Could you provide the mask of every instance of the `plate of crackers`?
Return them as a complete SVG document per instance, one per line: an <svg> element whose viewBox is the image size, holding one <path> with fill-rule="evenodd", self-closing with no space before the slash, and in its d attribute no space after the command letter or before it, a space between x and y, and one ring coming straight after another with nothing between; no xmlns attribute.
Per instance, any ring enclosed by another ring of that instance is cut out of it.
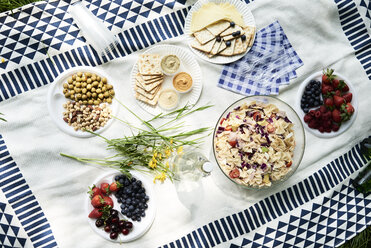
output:
<svg viewBox="0 0 371 248"><path fill-rule="evenodd" d="M256 26L254 18L249 8L243 1L237 0L209 0L207 1L201 0L196 2L186 17L185 28L185 32L187 36L188 45L193 52L201 58L209 62L219 64L225 64L233 62L244 56L251 48L255 40Z"/></svg>
<svg viewBox="0 0 371 248"><path fill-rule="evenodd" d="M202 74L200 66L192 53L180 47L172 45L157 45L138 55L138 59L131 72L131 84L135 98L140 107L141 107L152 115L165 114L169 113L175 109L184 107L186 105L194 105L198 100L202 91Z"/></svg>

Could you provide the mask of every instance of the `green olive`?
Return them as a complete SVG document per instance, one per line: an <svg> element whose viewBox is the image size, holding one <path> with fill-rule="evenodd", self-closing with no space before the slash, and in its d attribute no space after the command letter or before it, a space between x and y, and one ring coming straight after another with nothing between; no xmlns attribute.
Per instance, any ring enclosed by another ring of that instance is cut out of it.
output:
<svg viewBox="0 0 371 248"><path fill-rule="evenodd" d="M103 92L107 91L107 87L105 86L102 87L102 92Z"/></svg>
<svg viewBox="0 0 371 248"><path fill-rule="evenodd" d="M81 93L81 88L76 88L76 90L74 90L78 93Z"/></svg>
<svg viewBox="0 0 371 248"><path fill-rule="evenodd" d="M94 74L93 73L91 78L93 82L94 81L96 80L96 75Z"/></svg>
<svg viewBox="0 0 371 248"><path fill-rule="evenodd" d="M92 93L91 92L87 92L86 94L88 98L91 98L92 97Z"/></svg>
<svg viewBox="0 0 371 248"><path fill-rule="evenodd" d="M98 86L99 82L98 84L98 81L93 81L92 85L95 87Z"/></svg>
<svg viewBox="0 0 371 248"><path fill-rule="evenodd" d="M71 94L68 92L65 94L66 99L67 98L69 98Z"/></svg>
<svg viewBox="0 0 371 248"><path fill-rule="evenodd" d="M101 77L99 76L97 76L96 79L99 83L101 81Z"/></svg>
<svg viewBox="0 0 371 248"><path fill-rule="evenodd" d="M70 94L73 95L75 94L75 91L74 90L70 90Z"/></svg>
<svg viewBox="0 0 371 248"><path fill-rule="evenodd" d="M74 86L72 85L68 85L68 89L70 89L70 90L74 88Z"/></svg>
<svg viewBox="0 0 371 248"><path fill-rule="evenodd" d="M83 100L83 104L86 105L88 104L88 101L87 100Z"/></svg>
<svg viewBox="0 0 371 248"><path fill-rule="evenodd" d="M77 77L76 80L77 82L81 82L81 78L79 77Z"/></svg>
<svg viewBox="0 0 371 248"><path fill-rule="evenodd" d="M104 95L102 93L97 96L101 99L105 98L104 97Z"/></svg>
<svg viewBox="0 0 371 248"><path fill-rule="evenodd" d="M84 100L88 99L87 98L87 95L85 94L84 94L80 97Z"/></svg>
<svg viewBox="0 0 371 248"><path fill-rule="evenodd" d="M102 78L102 81L105 85L107 82L107 78L103 77L105 78Z"/></svg>
<svg viewBox="0 0 371 248"><path fill-rule="evenodd" d="M95 98L97 98L97 93L92 93L92 97Z"/></svg>
<svg viewBox="0 0 371 248"><path fill-rule="evenodd" d="M86 88L87 84L88 83L84 82L80 85L84 88Z"/></svg>
<svg viewBox="0 0 371 248"><path fill-rule="evenodd" d="M94 103L94 101L92 100L88 100L88 104L93 105Z"/></svg>
<svg viewBox="0 0 371 248"><path fill-rule="evenodd" d="M89 72L86 72L85 75L87 78L91 77L93 75Z"/></svg>
<svg viewBox="0 0 371 248"><path fill-rule="evenodd" d="M75 95L77 96L76 97L78 100L81 99L82 95L79 93Z"/></svg>
<svg viewBox="0 0 371 248"><path fill-rule="evenodd" d="M67 82L70 83L74 82L73 81L72 77L71 77L69 78L68 78Z"/></svg>
<svg viewBox="0 0 371 248"><path fill-rule="evenodd" d="M75 80L76 80L76 75L74 75L76 74L72 75L72 79Z"/></svg>
<svg viewBox="0 0 371 248"><path fill-rule="evenodd" d="M99 105L99 101L97 100L95 100L94 103L94 105Z"/></svg>
<svg viewBox="0 0 371 248"><path fill-rule="evenodd" d="M81 79L83 82L86 82L87 79L86 76L82 76Z"/></svg>
<svg viewBox="0 0 371 248"><path fill-rule="evenodd" d="M71 94L70 97L73 101L75 99L75 95L73 94Z"/></svg>
<svg viewBox="0 0 371 248"><path fill-rule="evenodd" d="M63 94L66 94L68 91L69 90L65 88L64 90L63 88Z"/></svg>
<svg viewBox="0 0 371 248"><path fill-rule="evenodd" d="M92 86L93 85L89 84L86 86L87 90L91 90Z"/></svg>
<svg viewBox="0 0 371 248"><path fill-rule="evenodd" d="M89 85L92 81L92 79L90 78L89 79L88 77L87 82Z"/></svg>
<svg viewBox="0 0 371 248"><path fill-rule="evenodd" d="M103 87L103 83L99 83L98 86L98 88L102 88Z"/></svg>
<svg viewBox="0 0 371 248"><path fill-rule="evenodd" d="M84 94L86 94L87 90L86 88L82 88L81 92Z"/></svg>
<svg viewBox="0 0 371 248"><path fill-rule="evenodd" d="M112 103L112 99L111 98L107 98L106 101L107 103L111 104Z"/></svg>
<svg viewBox="0 0 371 248"><path fill-rule="evenodd" d="M100 94L102 92L100 88L96 89L97 94Z"/></svg>
<svg viewBox="0 0 371 248"><path fill-rule="evenodd" d="M77 82L76 85L76 87L80 88L81 87L81 83Z"/></svg>
<svg viewBox="0 0 371 248"><path fill-rule="evenodd" d="M106 98L110 96L108 91L107 91L105 92L104 93L104 97L106 97Z"/></svg>
<svg viewBox="0 0 371 248"><path fill-rule="evenodd" d="M107 84L107 89L109 89L109 90L113 88L113 86L109 84Z"/></svg>
<svg viewBox="0 0 371 248"><path fill-rule="evenodd" d="M91 92L94 93L92 92L96 92L96 90L93 86L93 88L91 88Z"/></svg>
<svg viewBox="0 0 371 248"><path fill-rule="evenodd" d="M77 72L77 76L80 77L81 77L83 73L81 72Z"/></svg>
<svg viewBox="0 0 371 248"><path fill-rule="evenodd" d="M63 86L64 89L68 88L68 84L66 83L64 83Z"/></svg>
<svg viewBox="0 0 371 248"><path fill-rule="evenodd" d="M115 94L114 90L112 89L109 91L110 95L114 96Z"/></svg>

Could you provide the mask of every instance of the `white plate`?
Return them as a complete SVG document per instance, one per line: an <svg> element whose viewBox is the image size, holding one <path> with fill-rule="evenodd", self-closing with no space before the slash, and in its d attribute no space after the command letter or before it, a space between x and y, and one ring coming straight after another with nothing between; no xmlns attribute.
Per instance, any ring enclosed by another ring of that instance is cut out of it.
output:
<svg viewBox="0 0 371 248"><path fill-rule="evenodd" d="M141 174L135 171L131 171L132 176L141 181L146 193L150 197L147 203L148 207L145 212L146 215L140 222L134 221L121 214L121 209L116 197L112 193L110 196L114 203L114 207L119 213L119 219L127 219L133 223L133 227L128 235L119 234L117 240L110 239L110 233L104 231L103 227L99 228L96 227L95 224L96 219L92 219L87 217L90 225L95 232L102 237L107 240L118 243L125 242L129 242L137 239L144 235L148 231L152 224L154 220L156 211L156 206L154 197L153 184L149 179L145 177ZM104 182L109 183L113 183L115 175L120 175L121 173L117 171L111 171L102 175L93 182L91 186L94 184L98 187ZM90 196L87 193L86 202L86 216L90 215L89 214L94 208L91 204Z"/></svg>
<svg viewBox="0 0 371 248"><path fill-rule="evenodd" d="M112 85L114 90L116 91L115 83L109 76L102 71L96 68L92 67L81 66L79 67L75 67L65 71L56 78L50 87L48 92L47 101L47 105L49 113L51 117L57 126L64 132L70 135L77 137L91 137L95 135L93 134L79 130L75 131L73 127L68 125L63 119L63 113L66 110L63 108L63 104L70 100L65 97L63 93L63 85L71 75L80 71L83 72L87 72L94 73L102 77L106 77L108 83ZM114 99L112 104L108 104L112 111L112 115L116 115L118 108L118 104ZM100 133L107 129L112 122L113 122L114 118L111 118L104 127L99 128L95 133Z"/></svg>
<svg viewBox="0 0 371 248"><path fill-rule="evenodd" d="M337 136L346 131L352 124L356 118L358 110L358 100L355 88L349 80L342 75L336 72L334 72L338 79L343 80L349 87L349 91L353 95L351 103L353 106L355 111L349 120L341 124L340 129L336 132L333 131L329 133L322 133L317 129L309 128L308 124L304 122L304 118L305 112L300 108L301 103L301 99L304 92L305 88L309 82L313 79L322 82L322 77L323 71L318 72L314 73L304 80L300 86L297 96L296 103L296 109L305 128L311 133L319 137L324 138L329 138ZM314 109L316 108L311 108Z"/></svg>
<svg viewBox="0 0 371 248"><path fill-rule="evenodd" d="M236 8L241 14L246 25L252 26L256 27L255 21L251 11L248 6L244 1L236 0L198 0L194 5L189 12L186 18L185 22L185 26L184 30L187 37L187 42L191 50L198 56L204 60L212 63L219 64L227 64L236 61L244 56L252 47L248 47L245 53L233 56L215 56L210 58L202 52L195 49L190 45L193 39L191 35L190 27L193 13L201 8L205 4L209 2L214 2L218 4L221 3L229 3L235 6ZM255 34L253 38L255 41Z"/></svg>
<svg viewBox="0 0 371 248"><path fill-rule="evenodd" d="M159 45L149 49L144 53L149 53L158 54L162 56L171 54L175 54L180 60L180 69L176 72L186 72L190 74L193 80L193 86L190 92L184 93L179 94L179 102L177 108L181 108L188 104L189 105L194 105L198 100L201 94L202 90L202 73L200 67L198 63L192 54L188 51L182 48L176 46L170 45ZM141 101L137 100L138 105L149 113L153 115L157 115L161 113L165 114L170 112L174 110L165 110L161 108L158 104L154 107ZM135 88L136 80L135 78L138 72L138 67L136 62L131 72L131 84L134 96L135 94ZM174 89L172 82L174 75L170 76L164 75L164 81L162 85L162 90L165 89L170 88Z"/></svg>

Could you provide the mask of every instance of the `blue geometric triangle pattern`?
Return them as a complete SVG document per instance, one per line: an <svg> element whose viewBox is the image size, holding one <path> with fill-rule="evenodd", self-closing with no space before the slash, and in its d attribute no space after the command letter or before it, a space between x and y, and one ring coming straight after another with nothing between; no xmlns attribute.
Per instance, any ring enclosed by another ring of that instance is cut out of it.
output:
<svg viewBox="0 0 371 248"><path fill-rule="evenodd" d="M2 202L0 202L0 247L24 247L26 243L27 239L23 237L20 233L20 227L16 226L15 225L15 221L13 221L13 217L6 209L6 204Z"/></svg>
<svg viewBox="0 0 371 248"><path fill-rule="evenodd" d="M353 188L351 179L347 184L342 185L340 191L334 191L330 198L324 197L321 204L313 203L310 209L301 209L299 215L290 215L287 219L288 223L279 220L275 228L271 226L266 228L264 232L255 233L253 241L245 238L243 243L248 244L252 243L257 247L265 247L268 242L270 247L337 247L354 235L362 230L367 226L371 225L371 218L367 218L367 213L371 213L371 207L368 199L362 198L359 192ZM358 207L352 204L348 204L343 202L356 202ZM344 199L342 204L340 198ZM240 245L243 247L251 247L247 246ZM345 198L340 196L345 195Z"/></svg>

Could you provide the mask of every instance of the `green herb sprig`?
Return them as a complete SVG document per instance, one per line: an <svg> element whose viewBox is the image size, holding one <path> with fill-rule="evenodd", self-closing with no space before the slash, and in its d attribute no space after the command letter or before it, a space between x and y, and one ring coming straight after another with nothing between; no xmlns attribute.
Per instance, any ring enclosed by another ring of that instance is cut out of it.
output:
<svg viewBox="0 0 371 248"><path fill-rule="evenodd" d="M210 135L210 127L203 127L188 131L183 131L185 122L177 122L182 118L196 112L202 111L211 107L211 105L208 105L193 109L193 106L187 105L182 108L178 109L167 114L161 114L154 116L151 120L146 121L141 118L129 108L116 99L121 105L140 121L145 127L143 128L134 126L128 122L113 116L113 117L131 128L132 132L132 136L125 136L121 138L108 139L96 133L88 131L101 138L106 142L108 150L112 150L116 153L113 156L101 159L97 158L83 158L61 153L60 155L66 157L85 163L99 165L105 167L114 168L119 170L130 177L130 170L135 170L145 172L152 172L155 174L154 181L158 180L162 182L167 178L173 179L173 173L169 167L169 157L175 153L182 153L184 146L195 146L199 145L204 137ZM156 120L170 117L170 120L159 126L155 127L153 123ZM197 135L203 135L200 137L194 137Z"/></svg>

